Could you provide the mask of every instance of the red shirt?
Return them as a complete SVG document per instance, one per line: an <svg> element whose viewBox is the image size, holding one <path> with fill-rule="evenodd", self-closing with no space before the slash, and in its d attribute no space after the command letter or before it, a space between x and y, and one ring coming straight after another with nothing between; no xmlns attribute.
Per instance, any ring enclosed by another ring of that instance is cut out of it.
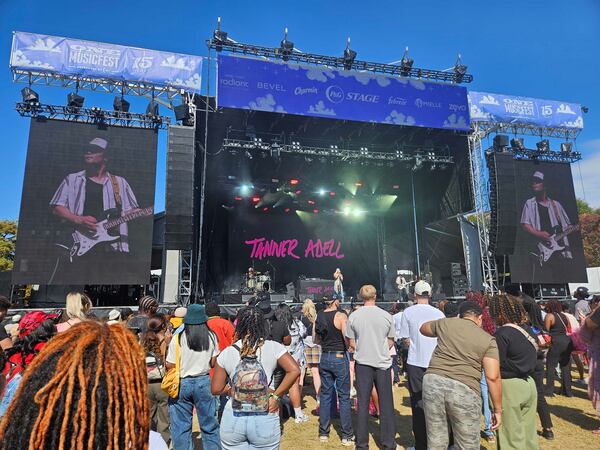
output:
<svg viewBox="0 0 600 450"><path fill-rule="evenodd" d="M219 317L210 317L207 323L209 329L213 331L216 335L218 339L218 343L219 351L222 351L233 343L234 328L230 321Z"/></svg>

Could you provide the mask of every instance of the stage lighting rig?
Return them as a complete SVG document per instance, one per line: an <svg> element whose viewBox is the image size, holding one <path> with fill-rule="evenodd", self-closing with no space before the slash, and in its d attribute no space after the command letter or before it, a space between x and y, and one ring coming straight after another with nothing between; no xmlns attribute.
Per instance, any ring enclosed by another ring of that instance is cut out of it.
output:
<svg viewBox="0 0 600 450"><path fill-rule="evenodd" d="M39 105L39 95L34 90L29 87L26 87L21 90L21 93L23 102L28 104L31 105Z"/></svg>
<svg viewBox="0 0 600 450"><path fill-rule="evenodd" d="M401 75L405 77L409 76L414 62L414 60L409 57L408 54L409 48L405 46L405 51L402 58L400 63L401 71Z"/></svg>
<svg viewBox="0 0 600 450"><path fill-rule="evenodd" d="M453 68L454 74L454 79L455 83L462 83L467 71L467 66L462 64L461 56L462 55L458 54L457 59Z"/></svg>
<svg viewBox="0 0 600 450"><path fill-rule="evenodd" d="M550 144L548 139L542 139L542 140L536 143L536 145L538 152L543 153L549 153L550 151Z"/></svg>
<svg viewBox="0 0 600 450"><path fill-rule="evenodd" d="M114 111L120 112L127 113L129 112L130 104L127 100L125 100L123 96L115 96L113 103L113 107Z"/></svg>
<svg viewBox="0 0 600 450"><path fill-rule="evenodd" d="M565 143L561 143L561 153L563 153L565 155L570 156L572 153L573 148L573 144L570 142L563 142Z"/></svg>
<svg viewBox="0 0 600 450"><path fill-rule="evenodd" d="M348 36L347 40L346 47L344 51L343 58L343 65L345 70L351 70L357 55L357 52L351 49L350 48L350 39Z"/></svg>
<svg viewBox="0 0 600 450"><path fill-rule="evenodd" d="M96 121L100 122L104 121L105 116L105 112L99 107L95 106L90 110L93 117Z"/></svg>
<svg viewBox="0 0 600 450"><path fill-rule="evenodd" d="M84 97L79 95L77 92L72 92L68 94L67 99L67 106L70 108L82 108L84 104Z"/></svg>
<svg viewBox="0 0 600 450"><path fill-rule="evenodd" d="M213 36L213 40L215 43L215 48L217 52L221 52L223 49L223 43L227 43L229 39L228 38L227 32L222 31L221 28L221 17L218 17L218 25L216 30L214 31Z"/></svg>
<svg viewBox="0 0 600 450"><path fill-rule="evenodd" d="M494 151L501 153L507 151L509 143L509 139L508 135L501 134L497 134L493 139L493 145Z"/></svg>
<svg viewBox="0 0 600 450"><path fill-rule="evenodd" d="M523 138L514 138L510 140L511 148L516 151L521 151L525 149L524 140Z"/></svg>
<svg viewBox="0 0 600 450"><path fill-rule="evenodd" d="M288 61L289 60L289 56L293 53L294 47L294 43L288 40L288 29L286 26L284 34L284 38L281 42L280 44L279 53L281 57L284 61Z"/></svg>
<svg viewBox="0 0 600 450"><path fill-rule="evenodd" d="M157 102L153 99L152 99L148 105L146 109L146 115L153 118L159 116L159 106Z"/></svg>

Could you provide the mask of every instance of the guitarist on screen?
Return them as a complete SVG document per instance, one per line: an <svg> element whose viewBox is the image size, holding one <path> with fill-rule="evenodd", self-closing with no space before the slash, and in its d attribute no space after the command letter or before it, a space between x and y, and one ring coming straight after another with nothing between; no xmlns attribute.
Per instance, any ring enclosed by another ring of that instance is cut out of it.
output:
<svg viewBox="0 0 600 450"><path fill-rule="evenodd" d="M531 182L534 197L529 198L524 204L521 217L521 223L522 229L535 239L536 247L533 252L539 260L541 267L554 266L560 268L561 264L573 259L567 235L578 229L578 226L573 226L561 204L557 201L548 197L544 183L544 174L537 170L533 175Z"/></svg>
<svg viewBox="0 0 600 450"><path fill-rule="evenodd" d="M70 259L73 264L71 269L81 273L86 273L86 268L91 262L94 266L124 263L129 251L127 220L151 214L151 207L146 211L139 208L136 198L128 182L122 177L110 173L107 169L109 144L106 139L97 137L88 142L83 154L85 169L68 175L64 178L50 202L53 214L73 225L73 241L70 250Z"/></svg>

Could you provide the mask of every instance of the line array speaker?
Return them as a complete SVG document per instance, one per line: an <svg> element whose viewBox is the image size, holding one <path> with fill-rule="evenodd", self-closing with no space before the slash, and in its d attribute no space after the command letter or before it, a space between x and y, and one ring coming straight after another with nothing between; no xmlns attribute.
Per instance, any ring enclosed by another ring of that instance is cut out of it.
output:
<svg viewBox="0 0 600 450"><path fill-rule="evenodd" d="M515 246L517 228L519 220L516 202L515 171L513 154L509 152L501 152L490 151L487 156L487 161L490 177L490 207L491 211L490 232L490 251L498 255L513 255Z"/></svg>

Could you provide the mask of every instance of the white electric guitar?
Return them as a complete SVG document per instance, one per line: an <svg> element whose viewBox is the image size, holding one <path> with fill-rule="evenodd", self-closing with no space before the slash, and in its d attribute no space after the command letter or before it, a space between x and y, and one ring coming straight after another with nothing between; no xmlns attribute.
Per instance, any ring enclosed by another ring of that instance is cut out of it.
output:
<svg viewBox="0 0 600 450"><path fill-rule="evenodd" d="M561 246L558 242L571 233L579 229L579 224L575 225L570 225L561 233L556 233L550 237L547 241L539 242L538 241L537 245L539 252L539 261L541 266L548 261L555 252L564 250L566 246Z"/></svg>
<svg viewBox="0 0 600 450"><path fill-rule="evenodd" d="M108 218L97 223L95 231L89 230L76 230L72 233L73 243L70 249L71 262L75 256L79 257L85 254L98 244L103 243L110 243L120 239L120 234L114 235L109 234L109 230L119 226L122 224L137 218L149 216L153 214L153 206L148 208L140 209L135 211L113 219Z"/></svg>

